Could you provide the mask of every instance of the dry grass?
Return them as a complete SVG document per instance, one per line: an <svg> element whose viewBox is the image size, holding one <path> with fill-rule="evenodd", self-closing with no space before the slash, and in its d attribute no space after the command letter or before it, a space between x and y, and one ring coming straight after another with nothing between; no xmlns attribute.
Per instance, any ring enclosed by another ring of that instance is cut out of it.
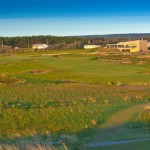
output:
<svg viewBox="0 0 150 150"><path fill-rule="evenodd" d="M129 64L133 63L129 60L125 60L127 61L123 61L120 63L125 64Z"/></svg>
<svg viewBox="0 0 150 150"><path fill-rule="evenodd" d="M44 140L40 137L39 136L35 136L31 139L30 140L26 139L27 140L23 139L15 140L0 144L0 150L73 150L82 149L82 147L86 147L85 143L82 141L80 141L76 135L64 134L63 134L60 136L61 140L55 141L53 141L51 136L48 137L48 139Z"/></svg>
<svg viewBox="0 0 150 150"><path fill-rule="evenodd" d="M143 124L143 126L147 127L150 131L150 106L149 105L143 108L145 108L145 111L139 116L138 121Z"/></svg>
<svg viewBox="0 0 150 150"><path fill-rule="evenodd" d="M64 145L61 146L53 146L49 144L50 145L46 144L10 144L12 145L6 144L2 144L4 145L0 145L0 150L57 150L61 148L61 149L62 150L67 150L62 146ZM59 148L57 147L61 147Z"/></svg>
<svg viewBox="0 0 150 150"><path fill-rule="evenodd" d="M148 75L150 74L150 71L146 71L142 72L138 72L138 73Z"/></svg>
<svg viewBox="0 0 150 150"><path fill-rule="evenodd" d="M143 61L139 61L138 64L142 65L143 64L147 64L149 62Z"/></svg>
<svg viewBox="0 0 150 150"><path fill-rule="evenodd" d="M20 83L24 83L27 81L25 79L17 78L17 77L4 74L1 74L0 77L0 84L13 84Z"/></svg>

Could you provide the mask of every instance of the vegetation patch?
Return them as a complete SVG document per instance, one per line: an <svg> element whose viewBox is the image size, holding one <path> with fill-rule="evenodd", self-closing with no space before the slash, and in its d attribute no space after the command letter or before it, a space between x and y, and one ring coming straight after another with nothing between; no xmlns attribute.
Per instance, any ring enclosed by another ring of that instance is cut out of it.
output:
<svg viewBox="0 0 150 150"><path fill-rule="evenodd" d="M150 71L145 71L143 72L137 72L140 74L150 75Z"/></svg>
<svg viewBox="0 0 150 150"><path fill-rule="evenodd" d="M35 59L25 59L21 61L30 62L37 62L39 60Z"/></svg>
<svg viewBox="0 0 150 150"><path fill-rule="evenodd" d="M79 150L87 147L85 142L79 140L77 136L76 135L64 134L61 135L60 138L55 138L59 135L52 136L47 134L48 135L36 135L32 137L28 137L16 138L11 140L7 140L7 142L0 143L0 149L3 150Z"/></svg>
<svg viewBox="0 0 150 150"><path fill-rule="evenodd" d="M130 59L128 58L123 58L121 63L124 64L131 64L132 63Z"/></svg>
<svg viewBox="0 0 150 150"><path fill-rule="evenodd" d="M42 56L52 56L57 58L61 57L65 55L69 55L69 53L58 53L56 54L42 54Z"/></svg>
<svg viewBox="0 0 150 150"><path fill-rule="evenodd" d="M55 84L68 83L76 83L76 81L72 80L66 80L60 79L62 80L55 80L54 82Z"/></svg>
<svg viewBox="0 0 150 150"><path fill-rule="evenodd" d="M61 134L65 132L66 133L80 132L86 130L86 131L98 126L105 120L108 115L113 112L133 104L141 103L149 100L149 95L150 86L131 86L101 85L97 84L75 83L64 83L62 84L42 84L38 85L24 84L23 85L17 84L14 86L10 86L0 87L0 120L1 124L0 129L0 138L11 138L25 136L32 136L40 134L54 134L57 132Z"/></svg>
<svg viewBox="0 0 150 150"><path fill-rule="evenodd" d="M12 62L8 62L3 64L6 66L10 66L15 65L17 64Z"/></svg>
<svg viewBox="0 0 150 150"><path fill-rule="evenodd" d="M145 111L139 116L138 121L139 123L149 131L150 131L150 106L146 106L145 109Z"/></svg>
<svg viewBox="0 0 150 150"><path fill-rule="evenodd" d="M6 75L5 74L1 74L0 77L0 84L13 84L20 83L24 83L27 81L24 79L18 78L14 76Z"/></svg>
<svg viewBox="0 0 150 150"><path fill-rule="evenodd" d="M35 144L23 143L19 144L21 143L9 144L4 144L0 145L0 149L3 150L22 150L20 149L27 150L51 150L56 149L54 150L59 149L63 149L65 150L65 147L67 150L67 145L63 142L59 141L61 142L57 142L47 143L49 142L45 143L47 142L42 143L42 141L40 144L36 144L35 142Z"/></svg>
<svg viewBox="0 0 150 150"><path fill-rule="evenodd" d="M139 54L137 53L119 53L115 52L109 53L111 52L108 52L104 53L99 53L98 58L99 60L116 61L120 61L121 64L133 64L144 65L150 63L149 54L145 55L148 57L139 57ZM141 54L140 56L142 56Z"/></svg>
<svg viewBox="0 0 150 150"><path fill-rule="evenodd" d="M82 55L83 52L89 54L89 50L73 50L69 55L63 54L60 50L57 56L47 55L51 57L43 57L42 53L46 54L47 52L40 51L36 53L23 53L18 54L13 57L7 57L1 56L0 75L0 83L9 84L9 86L0 86L0 140L3 139L19 137L50 134L48 135L60 134L66 134L73 133L78 135L78 133L82 136L86 135L90 132L90 137L91 137L95 127L99 127L107 118L110 114L129 106L150 101L150 97L149 93L150 89L149 79L149 75L136 73L139 72L149 71L149 65L145 64L141 65L136 65L140 61L145 61L149 62L149 60L143 60L143 58L138 58L134 54L112 53L105 53L90 55ZM124 65L120 63L127 60L132 61L130 65ZM8 63L17 64L15 65L5 66L4 63ZM28 82L24 84L13 84L16 83L21 83L25 82L24 77ZM54 57L63 57L61 60ZM54 53L57 51L52 51L49 53ZM5 74L9 74L13 76L3 75ZM121 116L119 119L124 117Z"/></svg>
<svg viewBox="0 0 150 150"><path fill-rule="evenodd" d="M139 65L146 64L149 62L143 61L142 60L138 62Z"/></svg>

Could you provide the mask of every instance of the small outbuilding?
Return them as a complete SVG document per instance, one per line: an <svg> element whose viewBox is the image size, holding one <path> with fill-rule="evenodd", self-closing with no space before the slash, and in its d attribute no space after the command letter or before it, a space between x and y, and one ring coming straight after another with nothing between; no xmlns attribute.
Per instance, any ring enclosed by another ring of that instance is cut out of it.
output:
<svg viewBox="0 0 150 150"><path fill-rule="evenodd" d="M84 49L92 49L100 47L103 47L100 45L84 45Z"/></svg>

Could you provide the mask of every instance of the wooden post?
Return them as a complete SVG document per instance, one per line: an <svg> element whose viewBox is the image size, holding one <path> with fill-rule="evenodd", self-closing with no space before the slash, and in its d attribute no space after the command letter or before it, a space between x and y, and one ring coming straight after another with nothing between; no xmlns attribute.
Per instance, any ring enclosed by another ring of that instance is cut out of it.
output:
<svg viewBox="0 0 150 150"><path fill-rule="evenodd" d="M47 38L46 43L48 46L49 44L49 40Z"/></svg>
<svg viewBox="0 0 150 150"><path fill-rule="evenodd" d="M1 45L2 43L1 47L5 46L4 45L3 39L2 41Z"/></svg>
<svg viewBox="0 0 150 150"><path fill-rule="evenodd" d="M28 49L30 48L30 43L29 42L30 42L28 38Z"/></svg>

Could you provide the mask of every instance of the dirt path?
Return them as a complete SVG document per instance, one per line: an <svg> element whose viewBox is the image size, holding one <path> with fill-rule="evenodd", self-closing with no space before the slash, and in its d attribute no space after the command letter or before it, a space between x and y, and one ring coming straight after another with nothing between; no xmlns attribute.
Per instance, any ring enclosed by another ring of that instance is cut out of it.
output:
<svg viewBox="0 0 150 150"><path fill-rule="evenodd" d="M146 141L150 140L150 138L145 138L147 139L143 139L129 140L116 141L108 142L103 142L95 143L87 144L88 147L95 147L106 146L117 145L121 144L130 143L142 141Z"/></svg>
<svg viewBox="0 0 150 150"><path fill-rule="evenodd" d="M114 114L108 118L104 124L103 123L99 130L98 128L96 131L95 136L93 140L96 143L87 144L90 146L94 145L97 146L101 146L110 145L126 143L131 142L136 142L136 140L140 140L140 141L148 139L149 140L150 140L149 136L147 136L143 139L140 139L144 137L140 135L141 133L140 134L136 133L133 133L136 135L132 135L132 129L127 129L123 127L124 124L135 118L135 114L136 115L144 110L144 107L150 105L150 103L146 103L148 104L142 104L131 107L120 111L115 114ZM124 140L120 141L122 139L134 139L132 140ZM118 140L120 140L119 141L115 141Z"/></svg>
<svg viewBox="0 0 150 150"><path fill-rule="evenodd" d="M127 122L131 120L135 114L139 113L143 111L145 106L149 106L150 104L150 103L146 103L148 104L142 104L131 107L120 111L115 114L114 114L108 118L108 120L100 127L103 128L110 128L116 126L118 126Z"/></svg>

